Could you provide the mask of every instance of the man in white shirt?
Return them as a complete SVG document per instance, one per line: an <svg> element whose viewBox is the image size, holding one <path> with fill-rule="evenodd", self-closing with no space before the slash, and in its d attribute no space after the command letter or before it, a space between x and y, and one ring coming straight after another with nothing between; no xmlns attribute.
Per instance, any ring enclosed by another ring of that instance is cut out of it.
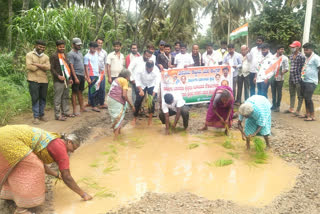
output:
<svg viewBox="0 0 320 214"><path fill-rule="evenodd" d="M159 70L152 60L148 60L145 65L145 69L141 72L138 72L135 77L136 89L136 94L135 109L134 116L133 125L135 125L138 114L140 110L143 99L146 93L148 94L148 99L152 99L152 104L149 100L148 104L149 116L148 126L149 125L151 125L152 121L152 117L154 113L155 109L155 100L157 96L157 93L159 89L161 78L161 74Z"/></svg>
<svg viewBox="0 0 320 214"><path fill-rule="evenodd" d="M262 56L261 53L261 45L262 45L264 41L264 37L260 36L258 36L256 40L256 44L257 46L251 49L250 54L249 52L248 56L251 57L251 62L250 79L250 96L252 96L256 94L256 83L253 81L256 75L256 67L258 62L257 60Z"/></svg>
<svg viewBox="0 0 320 214"><path fill-rule="evenodd" d="M271 67L271 66L274 62L274 58L272 54L270 53L269 48L269 44L265 43L261 45L261 51L262 55L261 56L257 61L256 68L256 72L254 82L258 83L257 84L258 90L258 95L260 95L267 97L270 76L265 73L267 69Z"/></svg>
<svg viewBox="0 0 320 214"><path fill-rule="evenodd" d="M184 128L187 129L188 125L189 115L189 111L187 106L185 106L185 102L181 94L182 93L175 92L173 93L166 93L163 97L163 99L160 104L162 109L159 115L159 119L161 120L162 124L165 124L166 126L165 132L167 135L170 134L169 127L170 129L169 116L176 115L173 125L171 126L174 130L180 118L182 115Z"/></svg>
<svg viewBox="0 0 320 214"><path fill-rule="evenodd" d="M242 90L244 86L244 96L246 101L249 97L250 77L250 65L251 59L249 54L248 53L248 48L246 45L242 45L241 48L242 65L240 69L239 68L238 79L238 92L236 101L235 105L239 105L241 104L242 96Z"/></svg>
<svg viewBox="0 0 320 214"><path fill-rule="evenodd" d="M206 66L213 66L218 65L217 55L215 53L213 49L213 44L209 43L210 44L207 44L206 48L206 52L203 53L202 57L203 65Z"/></svg>
<svg viewBox="0 0 320 214"><path fill-rule="evenodd" d="M142 56L135 58L130 64L128 68L128 69L131 73L130 80L132 92L132 102L135 103L136 97L136 88L135 77L137 73L142 72L145 70L145 66L147 61L151 58L152 54L152 52L148 50L145 50Z"/></svg>
<svg viewBox="0 0 320 214"><path fill-rule="evenodd" d="M233 87L232 87L234 99L236 96L237 88L238 74L238 70L241 66L242 65L241 56L239 53L235 52L235 49L234 44L229 44L228 47L228 53L225 57L223 63L230 66L233 79Z"/></svg>
<svg viewBox="0 0 320 214"><path fill-rule="evenodd" d="M107 107L107 105L105 103L105 96L106 92L105 87L105 73L107 69L107 52L103 49L102 48L104 40L102 38L98 38L96 41L98 45L97 51L96 52L98 56L99 60L99 73L102 74L103 74L103 79L100 84L100 86L98 92L98 100L99 108L106 109Z"/></svg>
<svg viewBox="0 0 320 214"><path fill-rule="evenodd" d="M119 74L125 67L125 59L124 55L120 52L121 48L121 43L117 41L116 40L113 44L114 51L109 54L108 53L107 62L107 68L108 82L111 84L113 80L117 78Z"/></svg>
<svg viewBox="0 0 320 214"><path fill-rule="evenodd" d="M174 66L177 68L185 68L194 66L194 62L192 57L191 54L186 53L187 49L186 45L185 44L181 44L181 50L180 48L181 53L177 54L174 60Z"/></svg>
<svg viewBox="0 0 320 214"><path fill-rule="evenodd" d="M129 53L126 57L126 68L128 69L129 66L132 61L137 58L141 56L140 55L138 51L138 47L136 43L132 43L131 46L131 53Z"/></svg>
<svg viewBox="0 0 320 214"><path fill-rule="evenodd" d="M282 96L282 89L284 81L284 74L288 72L289 68L289 61L287 56L283 55L283 54L285 50L283 45L279 45L277 48L277 51L274 56L275 60L275 61L280 59L281 57L282 59L279 69L276 72L274 76L271 81L272 102L272 105L273 103L271 110L273 110L276 112L280 112L280 107Z"/></svg>

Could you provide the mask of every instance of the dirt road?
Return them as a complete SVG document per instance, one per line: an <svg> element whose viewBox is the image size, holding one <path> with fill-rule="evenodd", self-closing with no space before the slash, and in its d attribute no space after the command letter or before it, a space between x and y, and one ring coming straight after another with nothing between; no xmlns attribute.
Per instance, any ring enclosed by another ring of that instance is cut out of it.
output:
<svg viewBox="0 0 320 214"><path fill-rule="evenodd" d="M188 213L202 214L213 213L241 213L245 214L252 213L297 213L315 214L320 213L320 181L319 177L320 173L320 148L319 144L320 134L319 128L320 122L304 122L302 119L294 118L290 115L281 113L273 113L272 134L271 143L273 152L281 157L286 161L291 163L299 167L301 172L296 181L295 185L291 190L280 195L269 204L261 208L245 206L241 206L231 201L219 200L211 201L187 192L181 192L173 194L163 194L147 193L141 200L128 205L115 211L105 213L148 213L152 214L159 213L177 214ZM104 136L108 136L112 134L110 127L110 120L106 109L99 113L93 112L88 112L83 114L79 117L71 118L64 122L57 121L53 120L52 111L47 111L50 121L39 125L43 129L59 132L74 132L80 135L85 142L92 142ZM189 127L189 132L193 134L198 134L197 129L203 125L207 107L206 105L193 106L190 110L191 118ZM35 209L37 214L45 214L54 213L54 209L52 205L53 196L52 195L50 179L47 179L47 185L48 191L45 204ZM31 124L31 114L26 114L16 118L10 123L15 124ZM0 213L13 213L14 204L1 200L0 207ZM127 120L131 120L131 113L127 113Z"/></svg>

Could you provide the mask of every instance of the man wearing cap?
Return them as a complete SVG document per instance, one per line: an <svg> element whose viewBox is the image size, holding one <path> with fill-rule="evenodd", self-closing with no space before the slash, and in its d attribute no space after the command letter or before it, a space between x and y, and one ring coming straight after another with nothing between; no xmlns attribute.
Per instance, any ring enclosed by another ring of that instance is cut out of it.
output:
<svg viewBox="0 0 320 214"><path fill-rule="evenodd" d="M81 114L76 110L77 102L77 98L79 103L80 108L80 112L81 112L85 111L82 92L83 92L85 84L85 71L83 61L84 61L83 56L80 50L81 50L81 46L82 44L81 39L75 37L72 41L72 49L68 54L67 56L70 63L70 67L72 74L74 84L72 86L72 98L73 114L70 116L77 116Z"/></svg>
<svg viewBox="0 0 320 214"><path fill-rule="evenodd" d="M161 40L159 44L159 49L154 52L155 57L157 58L159 54L165 53L164 52L164 47L166 43L165 41Z"/></svg>
<svg viewBox="0 0 320 214"><path fill-rule="evenodd" d="M48 86L47 71L50 70L50 65L49 58L44 52L46 46L45 42L41 40L37 40L35 44L34 50L30 52L26 55L26 68L28 72L27 78L29 85L29 91L31 96L32 104L32 109L34 118L33 123L38 124L41 122L38 120L47 121L44 117L44 111L46 103L46 99Z"/></svg>
<svg viewBox="0 0 320 214"><path fill-rule="evenodd" d="M295 116L299 116L300 114L301 107L303 102L303 97L301 91L301 71L303 66L305 62L305 56L302 55L300 51L301 45L302 44L298 41L294 41L290 46L290 47L292 54L289 58L291 62L290 72L289 83L290 103L290 107L289 110L285 111L285 113L294 113ZM298 104L296 110L297 111L294 111L295 103L296 95L298 99Z"/></svg>
<svg viewBox="0 0 320 214"><path fill-rule="evenodd" d="M303 67L301 73L301 77L302 81L301 85L301 89L305 103L306 115L300 118L305 118L305 121L315 121L314 106L312 99L313 94L318 84L319 79L318 74L320 71L320 57L316 54L313 52L314 48L314 45L310 43L305 43L303 46L306 59Z"/></svg>

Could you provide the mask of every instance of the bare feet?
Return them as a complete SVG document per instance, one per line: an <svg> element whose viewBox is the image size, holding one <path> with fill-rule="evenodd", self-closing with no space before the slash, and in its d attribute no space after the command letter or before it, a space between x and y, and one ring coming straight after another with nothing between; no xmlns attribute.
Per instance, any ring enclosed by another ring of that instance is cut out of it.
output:
<svg viewBox="0 0 320 214"><path fill-rule="evenodd" d="M131 123L134 127L136 124L136 122L137 118L135 116Z"/></svg>
<svg viewBox="0 0 320 214"><path fill-rule="evenodd" d="M208 129L207 125L206 127L205 125L203 128L197 130L200 131L204 131Z"/></svg>
<svg viewBox="0 0 320 214"><path fill-rule="evenodd" d="M17 207L14 213L15 214L33 214L29 211L27 210L29 209L21 208Z"/></svg>

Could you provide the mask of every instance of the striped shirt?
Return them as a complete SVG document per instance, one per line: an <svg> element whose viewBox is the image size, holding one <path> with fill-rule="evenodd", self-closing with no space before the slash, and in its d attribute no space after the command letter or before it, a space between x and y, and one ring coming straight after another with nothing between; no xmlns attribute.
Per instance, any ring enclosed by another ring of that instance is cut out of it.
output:
<svg viewBox="0 0 320 214"><path fill-rule="evenodd" d="M305 56L304 56L299 52L295 59L293 59L294 54L293 56L292 54L289 58L291 62L290 74L289 81L295 84L300 83L302 79L301 78L301 74L302 68L305 62Z"/></svg>

